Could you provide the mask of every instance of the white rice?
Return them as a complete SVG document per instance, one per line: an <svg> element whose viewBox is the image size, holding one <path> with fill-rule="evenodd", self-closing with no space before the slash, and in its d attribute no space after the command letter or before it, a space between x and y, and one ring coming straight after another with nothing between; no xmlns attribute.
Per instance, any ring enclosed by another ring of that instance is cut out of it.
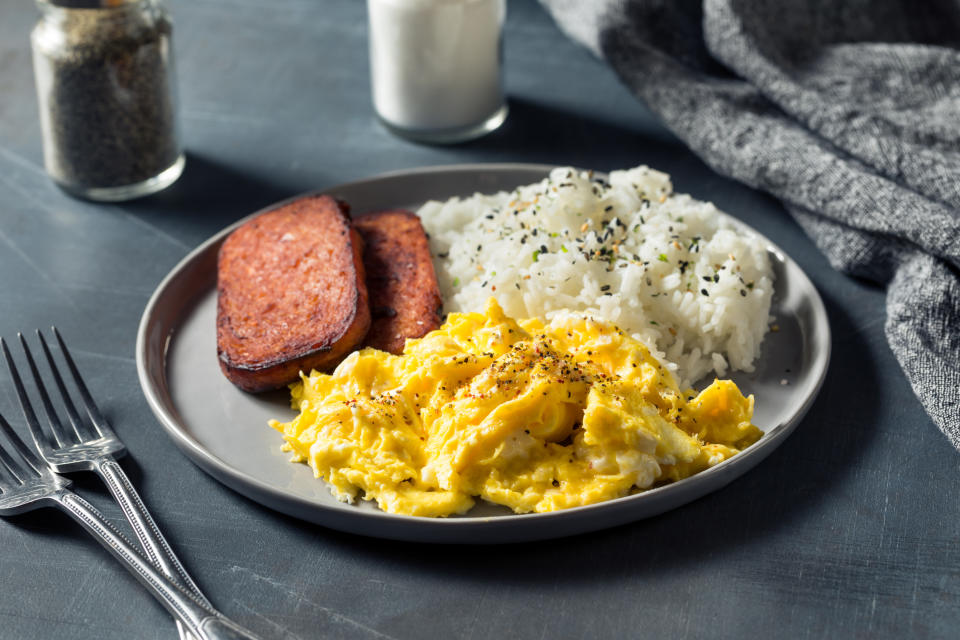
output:
<svg viewBox="0 0 960 640"><path fill-rule="evenodd" d="M494 296L510 316L552 318L564 310L584 312L615 324L641 341L673 369L684 388L711 372L724 377L730 369L752 371L768 326L773 276L766 247L760 238L734 226L711 203L698 201L685 194L673 194L668 175L643 166L609 174L609 183L569 168L554 169L547 180L508 192L426 203L418 212L429 237L445 311L481 311L488 297Z"/></svg>

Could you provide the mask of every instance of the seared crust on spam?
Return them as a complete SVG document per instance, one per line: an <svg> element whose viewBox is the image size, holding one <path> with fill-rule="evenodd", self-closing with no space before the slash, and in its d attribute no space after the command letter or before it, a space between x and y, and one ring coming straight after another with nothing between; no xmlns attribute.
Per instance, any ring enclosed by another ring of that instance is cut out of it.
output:
<svg viewBox="0 0 960 640"><path fill-rule="evenodd" d="M415 214L404 210L388 210L363 215L353 221L365 241L364 262L371 305L372 323L363 345L397 354L402 353L406 338L418 338L441 325L442 302L431 257L427 238L419 219Z"/></svg>
<svg viewBox="0 0 960 640"><path fill-rule="evenodd" d="M227 378L243 390L255 392L278 388L296 380L299 371L329 370L362 341L371 323L362 255L362 239L351 226L347 206L328 196L306 196L254 218L231 233L220 248L218 259L217 343L220 366Z"/></svg>

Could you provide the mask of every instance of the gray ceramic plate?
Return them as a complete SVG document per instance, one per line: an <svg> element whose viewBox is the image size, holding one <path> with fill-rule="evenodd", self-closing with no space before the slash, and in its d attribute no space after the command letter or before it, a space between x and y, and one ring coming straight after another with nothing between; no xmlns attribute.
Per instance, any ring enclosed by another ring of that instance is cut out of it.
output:
<svg viewBox="0 0 960 640"><path fill-rule="evenodd" d="M177 446L207 473L242 494L269 508L332 528L365 535L413 541L456 543L505 542L552 538L609 527L662 513L719 489L754 466L784 441L808 410L823 381L829 360L830 332L824 306L812 283L794 262L774 245L768 245L776 275L773 313L781 330L766 337L757 371L733 376L743 391L758 397L754 422L766 432L762 439L744 452L694 477L663 487L608 502L546 514L515 515L499 507L480 505L463 517L431 519L381 513L371 501L352 506L336 501L307 465L289 463L280 435L266 425L269 418L290 419L287 392L256 396L239 391L221 375L215 353L216 257L221 242L242 220L215 235L183 259L161 283L145 309L137 338L137 363L140 382L150 406ZM350 203L354 212L396 207L416 208L422 201L506 189L542 179L551 167L539 165L501 164L426 168L385 175L325 190Z"/></svg>

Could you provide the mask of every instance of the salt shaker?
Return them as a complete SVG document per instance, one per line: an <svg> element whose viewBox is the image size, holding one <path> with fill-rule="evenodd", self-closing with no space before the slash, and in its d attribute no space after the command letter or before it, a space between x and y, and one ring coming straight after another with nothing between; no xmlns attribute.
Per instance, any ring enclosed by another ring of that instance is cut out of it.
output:
<svg viewBox="0 0 960 640"><path fill-rule="evenodd" d="M125 200L156 192L172 184L183 171L184 158L178 134L175 76L171 45L171 23L159 0L36 0L42 16L30 35L44 146L44 161L47 172L56 183L71 194L95 200L112 201Z"/></svg>
<svg viewBox="0 0 960 640"><path fill-rule="evenodd" d="M374 108L378 118L389 130L403 137L427 143L454 143L479 137L499 127L507 115L502 79L502 27L506 11L505 0L368 0L371 76Z"/></svg>

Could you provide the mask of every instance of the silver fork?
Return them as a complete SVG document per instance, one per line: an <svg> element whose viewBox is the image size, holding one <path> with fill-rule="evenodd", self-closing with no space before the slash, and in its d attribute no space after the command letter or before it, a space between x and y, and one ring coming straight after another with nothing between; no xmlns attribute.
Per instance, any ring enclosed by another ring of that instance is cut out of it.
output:
<svg viewBox="0 0 960 640"><path fill-rule="evenodd" d="M0 414L0 516L12 515L42 507L56 507L67 513L95 538L130 571L187 630L201 640L255 640L256 636L225 617L207 604L200 603L179 586L163 575L131 546L129 542L95 508L69 489L70 480L56 474L27 447Z"/></svg>
<svg viewBox="0 0 960 640"><path fill-rule="evenodd" d="M87 388L59 332L54 326L52 330L89 421L82 418L73 401L47 342L38 330L37 335L66 413L69 427L58 416L28 345L22 334L18 336L47 418L47 429L43 428L37 417L6 342L0 337L0 344L14 383L21 409L34 442L42 457L55 472L64 473L85 470L97 472L126 516L149 561L176 584L187 592L202 606L212 610L212 606L202 594L169 546L123 469L114 459L126 453L126 448L102 415ZM178 620L178 629L183 640L188 638L182 625Z"/></svg>

